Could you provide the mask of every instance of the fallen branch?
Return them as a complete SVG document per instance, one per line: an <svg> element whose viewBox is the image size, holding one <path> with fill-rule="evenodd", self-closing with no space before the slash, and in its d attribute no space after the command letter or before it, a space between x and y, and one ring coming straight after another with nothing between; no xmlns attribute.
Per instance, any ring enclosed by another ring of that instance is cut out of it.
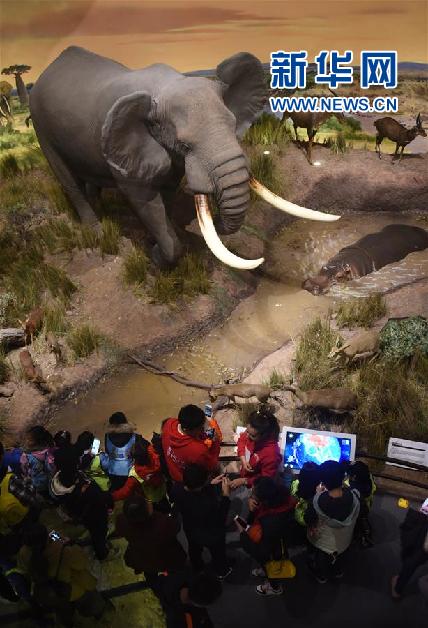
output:
<svg viewBox="0 0 428 628"><path fill-rule="evenodd" d="M0 348L8 349L25 345L25 333L23 328L7 328L5 329L0 329Z"/></svg>
<svg viewBox="0 0 428 628"><path fill-rule="evenodd" d="M172 371L163 370L162 368L157 365L153 363L138 357L132 354L128 354L129 358L136 363L141 367L155 374L169 377L181 384L190 387L206 390L210 390L214 387L208 384L204 384L200 382L191 381L184 377Z"/></svg>

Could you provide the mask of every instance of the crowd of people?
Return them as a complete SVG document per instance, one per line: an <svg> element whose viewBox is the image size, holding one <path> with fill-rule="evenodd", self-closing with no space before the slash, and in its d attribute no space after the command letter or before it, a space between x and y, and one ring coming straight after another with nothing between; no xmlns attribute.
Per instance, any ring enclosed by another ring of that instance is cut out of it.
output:
<svg viewBox="0 0 428 628"><path fill-rule="evenodd" d="M226 532L234 527L239 534L241 548L255 561L252 575L263 580L254 589L262 597L282 595L284 580L296 574L288 552L291 546L306 546L308 570L320 584L342 578L350 545L372 546L370 511L376 487L367 465L359 461L350 465L330 460L320 465L306 463L290 485L290 475L284 476L278 442L279 426L276 417L267 410L254 411L238 441L239 473L222 470L219 460L222 435L218 422L194 404L180 409L178 417L164 420L160 434L147 441L121 411L109 417L103 445L88 431L82 432L73 443L68 430L52 435L39 424L28 429L22 446L6 450L0 445L0 597L27 602L35 620L46 626L50 615L63 626L73 626L75 611L86 617L102 618L115 610L111 602L97 588L97 580L91 570L89 549L47 527L44 513L55 508L62 522L86 528L94 558L102 562L118 556L111 538L126 538L125 564L137 574L143 574L164 608L168 627L212 626L207 607L221 596L223 582L233 572L234 562L227 550ZM409 510L402 528L402 570L392 581L392 596L399 598L417 567L428 559L428 499L419 511ZM237 491L247 505L245 517L232 516L231 495ZM427 593L427 578L421 580L421 591ZM182 527L186 541L184 545L179 536Z"/></svg>

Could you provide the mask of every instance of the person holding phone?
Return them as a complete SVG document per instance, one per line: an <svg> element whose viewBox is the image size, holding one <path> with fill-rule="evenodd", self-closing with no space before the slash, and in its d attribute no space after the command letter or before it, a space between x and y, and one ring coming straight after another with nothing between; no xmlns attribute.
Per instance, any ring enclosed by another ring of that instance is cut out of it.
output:
<svg viewBox="0 0 428 628"><path fill-rule="evenodd" d="M278 473L281 462L281 456L278 441L280 429L278 422L274 414L266 410L261 410L252 412L248 420L246 431L241 434L237 444L237 448L241 463L240 478L233 479L231 483L231 488L235 489L241 486L245 486L250 489L259 477L269 477L274 478Z"/></svg>
<svg viewBox="0 0 428 628"><path fill-rule="evenodd" d="M182 482L185 465L197 464L212 472L218 468L222 434L217 422L213 419L208 420L203 410L196 405L190 404L181 408L177 418L169 418L162 425L162 446L166 462L171 479L175 482Z"/></svg>
<svg viewBox="0 0 428 628"><path fill-rule="evenodd" d="M83 431L77 438L75 445L79 458L79 469L82 471L100 487L104 491L108 491L110 487L110 482L109 478L104 471L101 465L99 449L100 449L100 440L94 437L93 433L89 431Z"/></svg>
<svg viewBox="0 0 428 628"><path fill-rule="evenodd" d="M256 587L257 594L266 597L279 595L283 594L283 587L275 580L269 580L266 575L265 565L269 560L281 558L286 550L285 545L287 531L294 521L294 516L293 512L296 504L296 499L290 495L288 490L283 484L279 484L271 478L265 477L259 477L254 482L252 495L249 499L249 506L250 514L247 522L239 517L235 517L235 524L240 534L241 547L260 565L251 571L254 577L264 577L264 582Z"/></svg>
<svg viewBox="0 0 428 628"><path fill-rule="evenodd" d="M183 483L174 485L172 495L174 502L183 517L183 528L187 538L189 547L188 553L193 568L198 572L205 567L202 557L203 549L207 548L211 555L213 569L217 576L221 580L227 577L232 570L226 555L226 519L230 505L230 483L227 477L223 474L212 479L210 474L202 465L192 464L185 467L183 474Z"/></svg>

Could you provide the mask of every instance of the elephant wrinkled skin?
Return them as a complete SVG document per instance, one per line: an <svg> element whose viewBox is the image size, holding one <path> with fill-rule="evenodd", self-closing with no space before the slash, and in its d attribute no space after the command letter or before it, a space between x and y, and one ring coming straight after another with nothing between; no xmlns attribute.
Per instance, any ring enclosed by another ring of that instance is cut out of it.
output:
<svg viewBox="0 0 428 628"><path fill-rule="evenodd" d="M170 200L185 174L188 188L198 199L197 213L202 233L209 247L223 262L239 268L255 267L264 260L245 260L232 255L221 243L217 233L234 233L242 225L250 197L251 180L247 160L238 141L263 109L267 98L263 68L259 60L248 52L237 53L217 66L217 80L185 76L165 64L155 64L141 70L130 70L121 64L73 45L62 52L39 77L30 94L31 117L42 149L66 193L84 223L95 225L98 220L90 203L103 187L117 187L122 191L156 243L151 256L161 265L175 264L183 249L170 219L174 214ZM334 220L339 217L308 211L279 198L282 210L315 220ZM219 210L214 227L205 195L213 195Z"/></svg>

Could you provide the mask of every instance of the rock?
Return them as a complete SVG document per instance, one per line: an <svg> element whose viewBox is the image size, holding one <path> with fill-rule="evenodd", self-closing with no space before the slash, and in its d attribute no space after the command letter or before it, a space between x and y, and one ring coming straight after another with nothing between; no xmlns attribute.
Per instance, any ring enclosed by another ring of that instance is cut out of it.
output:
<svg viewBox="0 0 428 628"><path fill-rule="evenodd" d="M23 328L8 328L4 329L0 329L0 347L6 350L10 349L14 347L19 347L25 345L25 332Z"/></svg>

